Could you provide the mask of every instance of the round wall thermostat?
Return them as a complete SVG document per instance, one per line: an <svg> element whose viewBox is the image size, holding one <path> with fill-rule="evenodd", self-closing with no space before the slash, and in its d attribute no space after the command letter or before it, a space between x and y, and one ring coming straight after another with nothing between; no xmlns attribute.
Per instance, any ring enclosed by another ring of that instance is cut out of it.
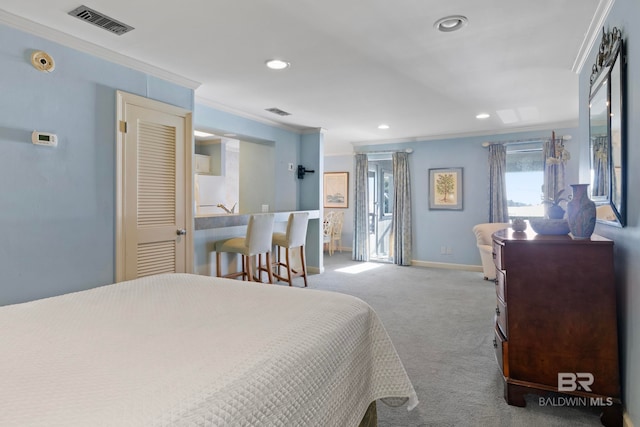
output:
<svg viewBox="0 0 640 427"><path fill-rule="evenodd" d="M55 63L53 59L50 55L43 51L33 51L31 58L31 62L34 67L40 71L45 72L52 72L55 68Z"/></svg>

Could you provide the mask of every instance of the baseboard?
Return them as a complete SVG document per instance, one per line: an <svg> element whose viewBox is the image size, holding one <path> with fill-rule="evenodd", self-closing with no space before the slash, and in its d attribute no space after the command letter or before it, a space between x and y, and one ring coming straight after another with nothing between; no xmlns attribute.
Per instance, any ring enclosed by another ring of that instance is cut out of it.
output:
<svg viewBox="0 0 640 427"><path fill-rule="evenodd" d="M451 269L469 271L483 272L482 266L472 265L456 264L452 263L432 262L415 260L411 260L411 265L413 266L428 267L432 268Z"/></svg>
<svg viewBox="0 0 640 427"><path fill-rule="evenodd" d="M468 271L483 272L483 269L481 265L470 265L449 263L437 262L422 261L418 260L412 260L411 263L412 266L426 267L434 268L451 269ZM348 252L352 252L352 247L347 247L341 246L341 247L334 249L334 253L342 251ZM308 271L318 273L320 272L317 267L308 267ZM325 250L325 256L329 256L327 252Z"/></svg>
<svg viewBox="0 0 640 427"><path fill-rule="evenodd" d="M412 260L410 265L414 266L434 268L449 269L480 272L483 272L483 269L481 265L470 265L449 263L435 262L424 261L416 260ZM351 252L353 248L341 247L334 250L334 253L339 252L341 248L343 252L346 251ZM317 273L321 271L316 267L308 267L308 271ZM327 252L324 256L329 256Z"/></svg>
<svg viewBox="0 0 640 427"><path fill-rule="evenodd" d="M631 420L629 415L627 411L625 411L623 415L623 426L626 427L634 427L633 423Z"/></svg>

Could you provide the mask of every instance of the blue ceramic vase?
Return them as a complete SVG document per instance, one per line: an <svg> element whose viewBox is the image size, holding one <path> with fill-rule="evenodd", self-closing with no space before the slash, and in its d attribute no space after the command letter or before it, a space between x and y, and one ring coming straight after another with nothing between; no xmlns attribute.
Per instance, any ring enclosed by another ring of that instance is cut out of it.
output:
<svg viewBox="0 0 640 427"><path fill-rule="evenodd" d="M567 220L570 231L574 239L589 239L595 229L596 217L596 210L595 203L589 197L587 191L589 184L572 184L573 198L567 203Z"/></svg>

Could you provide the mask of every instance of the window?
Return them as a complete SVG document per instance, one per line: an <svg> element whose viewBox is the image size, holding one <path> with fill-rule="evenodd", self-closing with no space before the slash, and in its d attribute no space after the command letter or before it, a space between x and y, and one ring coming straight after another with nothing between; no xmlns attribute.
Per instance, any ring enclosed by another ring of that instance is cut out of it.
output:
<svg viewBox="0 0 640 427"><path fill-rule="evenodd" d="M544 178L544 167L542 149L542 143L533 143L520 146L507 147L506 164L506 186L509 217L544 217L543 195L542 190Z"/></svg>
<svg viewBox="0 0 640 427"><path fill-rule="evenodd" d="M393 214L393 175L391 171L383 170L382 197L382 207L381 217L390 216Z"/></svg>

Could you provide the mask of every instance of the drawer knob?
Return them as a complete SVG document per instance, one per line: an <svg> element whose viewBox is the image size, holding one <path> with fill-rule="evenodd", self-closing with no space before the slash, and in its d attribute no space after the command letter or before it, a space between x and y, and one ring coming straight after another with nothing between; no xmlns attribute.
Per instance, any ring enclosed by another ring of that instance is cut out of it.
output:
<svg viewBox="0 0 640 427"><path fill-rule="evenodd" d="M497 348L498 346L496 338L493 339L493 344L494 348Z"/></svg>
<svg viewBox="0 0 640 427"><path fill-rule="evenodd" d="M497 306L495 311L498 316L500 316L500 312L499 307L498 308Z"/></svg>
<svg viewBox="0 0 640 427"><path fill-rule="evenodd" d="M494 252L492 252L492 256L495 261L496 258L496 253Z"/></svg>

